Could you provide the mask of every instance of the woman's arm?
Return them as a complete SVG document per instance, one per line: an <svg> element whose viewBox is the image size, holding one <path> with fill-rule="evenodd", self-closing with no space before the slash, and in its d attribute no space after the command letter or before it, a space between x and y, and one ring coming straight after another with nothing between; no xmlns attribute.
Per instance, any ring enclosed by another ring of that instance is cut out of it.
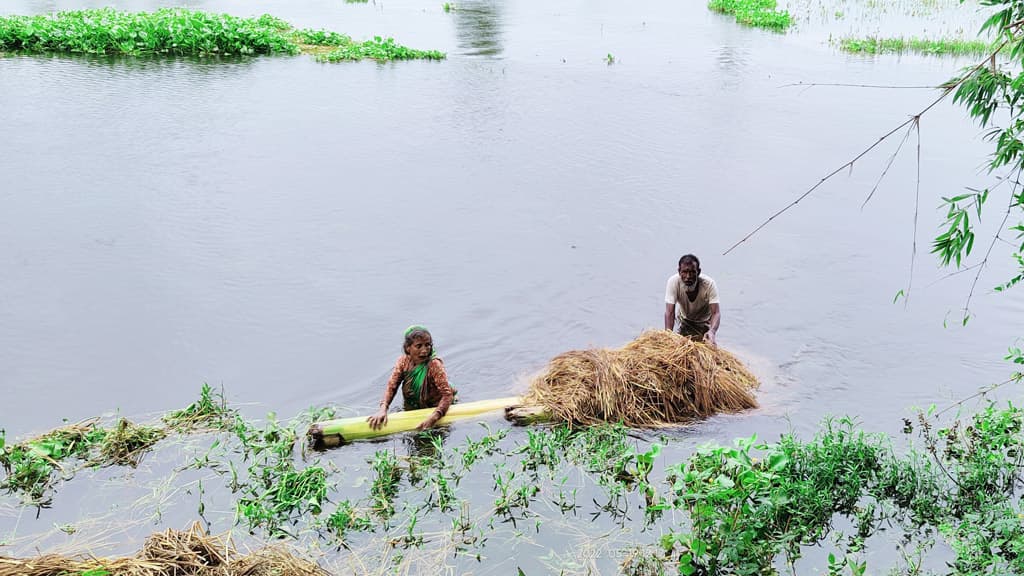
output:
<svg viewBox="0 0 1024 576"><path fill-rule="evenodd" d="M397 360L385 389L384 396L379 405L379 411L366 419L372 429L376 430L381 428L387 423L387 411L390 404L397 392L404 370L404 363L405 357L403 356Z"/></svg>

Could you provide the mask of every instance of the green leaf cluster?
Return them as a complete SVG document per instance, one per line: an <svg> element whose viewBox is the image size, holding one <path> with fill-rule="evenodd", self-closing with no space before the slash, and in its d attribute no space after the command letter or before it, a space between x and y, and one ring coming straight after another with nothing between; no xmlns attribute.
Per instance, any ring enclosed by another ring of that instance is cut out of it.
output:
<svg viewBox="0 0 1024 576"><path fill-rule="evenodd" d="M165 8L150 12L129 12L105 8L56 12L49 15L0 17L0 52L49 52L124 55L227 56L273 54L293 55L311 51L324 63L368 58L380 60L445 59L443 52L417 50L397 44L393 39L376 38L363 42L353 41L349 36L326 30L294 29L289 23L270 15L248 18L181 8Z"/></svg>
<svg viewBox="0 0 1024 576"><path fill-rule="evenodd" d="M0 18L0 50L11 51L138 55L143 54L196 55L298 54L299 48L286 32L291 26L267 14L258 18L242 18L224 14L215 14L181 8L167 8L149 12L134 13L103 8L60 12L50 15L24 16L9 16Z"/></svg>
<svg viewBox="0 0 1024 576"><path fill-rule="evenodd" d="M663 549L677 560L681 574L770 574L777 559L783 555L790 565L800 557L804 546L820 544L834 529L835 518L846 518L856 531L847 538L845 558L830 557L830 569L848 568L854 573L864 573L865 564L854 557L864 549L866 539L886 527L900 526L909 537L939 531L956 554L954 574L1003 574L1024 572L1024 528L1017 491L1024 469L1024 411L1012 405L1001 407L990 405L965 422L958 421L934 432L929 418L922 414L918 420L926 450L896 454L885 436L864 434L849 420L827 421L815 438L805 443L788 434L775 443L758 443L756 437L737 440L734 446L706 446L686 461L669 468L672 505L689 513L690 530L666 533L661 542Z"/></svg>
<svg viewBox="0 0 1024 576"><path fill-rule="evenodd" d="M1024 57L1024 0L981 0L980 4L996 9L982 26L979 34L995 37L988 59L947 81L943 88L953 93L954 102L965 108L969 116L986 130L985 137L995 145L988 164L989 171L999 174L1000 182L984 190L942 198L947 211L946 220L933 243L932 251L937 254L942 265L962 267L974 249L974 226L982 218L983 208L990 196L999 197L1007 209L982 262L986 261L996 241L1001 239L1012 247L1012 256L1018 265L1017 272L1008 280L995 288L1000 291L1014 286L1024 279L1024 194L1019 180L1024 166Z"/></svg>
<svg viewBox="0 0 1024 576"><path fill-rule="evenodd" d="M422 59L431 60L441 60L446 58L446 53L434 50L419 50L410 48L397 44L393 38L384 38L377 36L372 39L362 42L351 42L341 45L335 50L317 55L317 60L323 62L354 61L352 60L372 59L380 61Z"/></svg>
<svg viewBox="0 0 1024 576"><path fill-rule="evenodd" d="M737 22L746 26L762 28L779 32L784 32L794 24L793 19L789 12L777 10L777 0L710 0L708 8L714 11L735 16Z"/></svg>

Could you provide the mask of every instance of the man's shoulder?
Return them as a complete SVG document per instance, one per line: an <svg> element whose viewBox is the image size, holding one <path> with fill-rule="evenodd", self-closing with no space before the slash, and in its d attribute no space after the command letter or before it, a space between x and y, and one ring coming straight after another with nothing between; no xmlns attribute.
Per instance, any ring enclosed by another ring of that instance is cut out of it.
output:
<svg viewBox="0 0 1024 576"><path fill-rule="evenodd" d="M711 277L707 275L702 273L699 277L701 280L707 283L714 285L715 283L714 279Z"/></svg>

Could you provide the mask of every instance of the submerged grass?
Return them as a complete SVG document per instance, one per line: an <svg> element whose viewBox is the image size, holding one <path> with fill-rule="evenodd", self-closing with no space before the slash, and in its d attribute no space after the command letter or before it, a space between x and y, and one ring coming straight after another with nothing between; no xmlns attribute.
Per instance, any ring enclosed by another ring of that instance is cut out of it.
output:
<svg viewBox="0 0 1024 576"><path fill-rule="evenodd" d="M343 34L321 30L295 30L289 23L269 15L247 18L180 8L167 8L149 12L128 12L104 8L58 12L50 15L0 17L0 52L53 52L122 55L157 55L220 56L274 54L294 55L305 52L321 55L318 60L328 62L369 58L379 60L414 59L444 59L442 52L416 50L399 45L392 39L383 40L379 37L360 43ZM325 52L324 47L334 48Z"/></svg>
<svg viewBox="0 0 1024 576"><path fill-rule="evenodd" d="M161 418L170 429L185 432L200 429L222 429L234 422L235 411L228 408L223 391L218 392L204 382L201 390L199 399L183 409L172 412Z"/></svg>
<svg viewBox="0 0 1024 576"><path fill-rule="evenodd" d="M56 478L56 472L65 470L61 462L71 458L85 458L93 447L103 441L108 432L97 426L97 421L83 423L61 427L34 438L12 445L6 445L5 435L0 432L0 461L6 473L6 477L0 483L0 487L8 491L21 493L28 503L40 506L48 505L50 498L48 494Z"/></svg>
<svg viewBox="0 0 1024 576"><path fill-rule="evenodd" d="M777 0L710 0L707 7L714 11L735 16L737 22L747 26L756 27L780 32L784 32L792 26L794 21L788 11L782 10L777 10Z"/></svg>
<svg viewBox="0 0 1024 576"><path fill-rule="evenodd" d="M283 425L272 418L258 427L236 418L235 425L220 434L208 454L219 444L227 462L209 458L196 463L225 477L230 467L231 491L239 502L234 521L270 537L291 536L350 548L358 532L382 552L369 565L408 567L410 559L433 555L439 562L480 560L488 539L500 530L517 538L536 532L560 515L578 517L593 503L592 518L606 513L622 527L638 504L651 537L646 544L631 538L621 570L629 574L769 574L784 563L792 567L809 545L830 549L829 574L866 574L866 559L871 537L884 531L889 539L913 540L923 551L941 542L954 554L951 574L1024 574L1024 526L1019 492L1024 466L1024 409L991 405L970 418L933 430L933 420L921 415L918 426L924 449L895 450L888 435L866 433L851 419L826 420L814 437L806 441L788 433L773 443L745 437L730 445L706 445L680 460L666 462L665 477L651 473L665 456L659 443L635 443L630 429L620 425L534 427L510 444L503 430L445 449L441 435L433 438L431 451L403 458L392 449L376 450L354 488L363 487L361 495L339 498L331 514L325 514L336 470L318 460L299 466L296 448L304 420L323 413L313 410ZM52 454L83 454L82 434L103 442L96 426L50 432L34 441L58 441ZM100 565L90 559L64 559L57 570L37 574L76 574L103 569L131 575L127 565ZM0 575L19 574L54 558L19 560L0 557ZM480 480L490 477L493 487L481 506L473 506ZM597 486L608 499L577 499L576 489ZM460 482L475 466L480 473L469 479L469 496ZM207 574L177 570L173 565L164 574ZM218 573L234 574L217 559ZM240 461L249 465L248 470L234 468ZM907 421L905 434L912 434L914 426ZM410 573L438 573L424 568Z"/></svg>
<svg viewBox="0 0 1024 576"><path fill-rule="evenodd" d="M845 52L864 54L880 54L909 52L913 53L935 55L978 55L990 53L995 47L990 43L980 40L906 38L901 37L893 38L865 37L867 38L844 38L839 41L840 48Z"/></svg>
<svg viewBox="0 0 1024 576"><path fill-rule="evenodd" d="M155 443L167 436L166 430L157 427L135 424L122 417L113 429L107 431L99 445L99 453L100 461L105 465L137 466L143 456Z"/></svg>

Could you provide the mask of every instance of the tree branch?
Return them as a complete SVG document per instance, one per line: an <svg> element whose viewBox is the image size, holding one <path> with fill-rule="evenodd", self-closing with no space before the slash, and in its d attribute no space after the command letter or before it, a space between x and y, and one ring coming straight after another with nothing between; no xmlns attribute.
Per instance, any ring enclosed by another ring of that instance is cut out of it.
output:
<svg viewBox="0 0 1024 576"><path fill-rule="evenodd" d="M913 121L907 130L906 134L892 155L891 155L887 164L881 173L870 193L865 199L861 206L861 211L863 209L873 196L891 167L899 153L913 131L919 120L919 116L911 118Z"/></svg>
<svg viewBox="0 0 1024 576"><path fill-rule="evenodd" d="M917 140L916 153L916 166L915 197L913 227L912 252L907 290L905 295L904 302L905 308L908 304L913 282L914 272L916 257L917 232L919 216L920 180L921 154L920 117L917 117L914 126L916 129Z"/></svg>
<svg viewBox="0 0 1024 576"><path fill-rule="evenodd" d="M843 83L809 83L799 82L797 83L792 83L779 86L779 88L798 87L803 87L807 88L816 87L849 87L862 88L885 89L934 89L941 88L941 86L923 85L887 85L865 84Z"/></svg>
<svg viewBox="0 0 1024 576"><path fill-rule="evenodd" d="M1003 230L1016 202L1016 192L1021 183L1020 178L1024 165L1017 169L1017 174L1014 180L1014 185L1011 189L1009 203L1003 219L996 232L982 260L978 266L978 270L972 283L971 288L963 309L965 317L970 314L969 307L972 297L981 274L986 265L994 246L999 238L999 234Z"/></svg>
<svg viewBox="0 0 1024 576"><path fill-rule="evenodd" d="M988 64L990 57L986 58L971 68L969 72L963 75L954 82L941 85L942 93L919 112L895 127L841 166L829 173L787 205L773 214L749 233L726 250L722 255L727 255L737 247L749 239L779 216L794 207L827 181L846 168L852 168L854 164L885 140L909 124L917 121L968 79ZM993 50L991 57L999 53L1007 44L1009 40L1004 40Z"/></svg>

